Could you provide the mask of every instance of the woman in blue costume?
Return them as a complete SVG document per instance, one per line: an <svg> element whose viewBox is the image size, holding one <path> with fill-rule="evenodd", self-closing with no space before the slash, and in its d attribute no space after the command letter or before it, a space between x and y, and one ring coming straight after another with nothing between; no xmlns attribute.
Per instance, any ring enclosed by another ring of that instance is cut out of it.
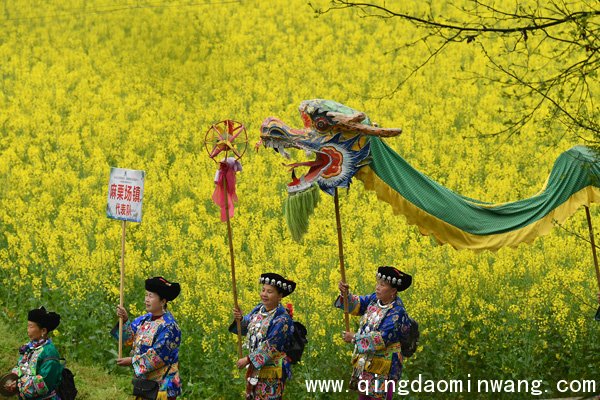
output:
<svg viewBox="0 0 600 400"><path fill-rule="evenodd" d="M282 399L285 383L291 376L290 364L284 352L290 341L294 330L292 318L285 307L281 306L281 300L295 290L296 283L287 279L276 273L266 273L261 275L260 280L262 286L260 296L262 301L248 314L244 316L240 309L234 309L233 315L236 320L230 327L231 333L237 333L236 321L241 320L242 334L246 336L246 342L245 347L249 350L249 355L238 360L236 364L239 369L247 368L246 377L246 399L261 400L277 400Z"/></svg>
<svg viewBox="0 0 600 400"><path fill-rule="evenodd" d="M397 293L406 289L412 284L412 277L391 266L378 267L376 279L375 293L363 296L350 294L348 285L342 282L339 283L340 294L335 303L335 307L343 309L343 295L348 297L348 312L352 315L362 316L359 327L358 332L343 332L343 338L345 342L354 344L354 352L352 363L354 368L351 383L356 389L367 389L360 392L359 400L376 399L392 400L393 391L387 388L395 389L395 384L388 383L386 388L386 381L393 381L397 383L401 376L402 368L401 340L407 337L410 327L410 321L403 304Z"/></svg>
<svg viewBox="0 0 600 400"><path fill-rule="evenodd" d="M118 305L117 310L117 315L124 320L123 331L123 338L126 345L132 346L131 356L117 359L117 364L121 366L132 366L135 377L156 381L159 385L159 392L157 400L175 400L181 393L181 386L178 361L181 332L179 327L173 316L167 309L167 302L175 299L180 294L180 284L171 282L162 277L153 277L145 281L145 306L147 313L128 323L128 314L126 310ZM118 338L118 325L113 331L113 337Z"/></svg>

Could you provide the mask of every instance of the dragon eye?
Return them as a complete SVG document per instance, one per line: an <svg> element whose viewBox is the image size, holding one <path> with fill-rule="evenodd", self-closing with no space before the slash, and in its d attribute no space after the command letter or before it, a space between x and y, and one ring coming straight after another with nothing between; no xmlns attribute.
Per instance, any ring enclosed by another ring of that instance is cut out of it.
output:
<svg viewBox="0 0 600 400"><path fill-rule="evenodd" d="M328 130L331 126L328 120L324 117L320 117L316 119L315 120L315 126L317 130L322 131Z"/></svg>

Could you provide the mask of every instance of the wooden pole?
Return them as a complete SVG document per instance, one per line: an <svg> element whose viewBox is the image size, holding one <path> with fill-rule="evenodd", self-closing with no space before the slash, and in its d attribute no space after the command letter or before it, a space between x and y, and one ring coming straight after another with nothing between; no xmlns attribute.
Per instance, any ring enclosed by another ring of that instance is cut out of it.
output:
<svg viewBox="0 0 600 400"><path fill-rule="evenodd" d="M591 217L589 209L589 207L585 206L584 205L585 208L588 225L590 236L590 240L592 248L592 251L595 268L598 286L600 291L600 269L598 264L598 260L597 256L593 229Z"/></svg>
<svg viewBox="0 0 600 400"><path fill-rule="evenodd" d="M340 213L339 208L339 204L338 187L335 188L334 199L335 209L337 229L338 244L339 258L340 267L341 279L344 284L346 283L346 279L344 259L343 248L343 242L341 224ZM348 331L350 330L349 322L348 303L348 296L343 296L344 314L345 330Z"/></svg>
<svg viewBox="0 0 600 400"><path fill-rule="evenodd" d="M120 279L120 300L119 304L122 308L124 305L124 289L125 267L124 263L125 253L125 248L126 226L126 221L122 220L121 254ZM118 358L122 358L123 334L123 319L119 317L119 333L118 354Z"/></svg>
<svg viewBox="0 0 600 400"><path fill-rule="evenodd" d="M227 177L226 173L222 170L223 176L223 183L225 195L225 209L226 213L227 225L229 247L231 268L232 286L234 305L235 309L239 309L237 290L235 270L234 250L233 247L232 230L230 221L229 208L229 204L227 188ZM238 358L242 358L242 348L241 321L236 319L238 341L237 345L238 353Z"/></svg>

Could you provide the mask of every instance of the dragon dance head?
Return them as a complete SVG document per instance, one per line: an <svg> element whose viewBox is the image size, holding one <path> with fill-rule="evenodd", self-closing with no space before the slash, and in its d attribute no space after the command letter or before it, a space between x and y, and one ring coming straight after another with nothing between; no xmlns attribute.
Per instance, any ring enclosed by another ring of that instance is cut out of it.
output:
<svg viewBox="0 0 600 400"><path fill-rule="evenodd" d="M290 156L287 150L291 148L302 150L310 157L314 155L314 160L287 164L292 173L292 181L287 185L288 196L284 205L284 213L293 238L299 241L308 229L308 220L319 200L320 189L333 196L337 187L349 187L352 178L359 169L370 162L370 146L366 137L371 136L388 137L400 135L401 129L385 129L377 126L364 114L342 104L328 100L315 99L302 102L299 108L304 127L293 129L275 117L269 117L262 123L259 143L274 150L289 160ZM308 167L308 171L299 177L295 170L300 167Z"/></svg>
<svg viewBox="0 0 600 400"><path fill-rule="evenodd" d="M299 110L304 126L298 129L290 127L277 118L269 117L261 125L261 143L266 147L272 148L286 158L291 158L286 149L295 148L304 151L308 156L315 155L314 161L298 162L286 165L292 170L292 180L288 185L288 193L293 194L308 190L316 184L328 194L333 195L336 187L349 187L352 178L361 167L369 163L369 144L364 140L364 136L392 137L401 134L401 129L386 129L375 126L366 115L342 104L328 100L315 99L302 101ZM308 167L308 171L298 177L295 170L299 167Z"/></svg>

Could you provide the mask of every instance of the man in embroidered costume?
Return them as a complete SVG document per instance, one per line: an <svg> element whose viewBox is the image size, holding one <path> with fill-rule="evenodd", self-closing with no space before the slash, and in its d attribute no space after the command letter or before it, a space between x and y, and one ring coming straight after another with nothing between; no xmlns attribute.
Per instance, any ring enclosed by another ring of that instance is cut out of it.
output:
<svg viewBox="0 0 600 400"><path fill-rule="evenodd" d="M397 292L405 290L412 284L412 277L391 266L378 267L376 290L372 295L360 296L350 294L348 285L342 282L339 283L340 295L335 303L335 307L344 309L342 296L348 296L348 313L362 316L358 332L343 332L343 340L349 343L354 343L354 351L352 362L354 368L350 384L353 389L362 389L359 395L359 399L392 399L395 385L390 383L386 386L386 381L393 381L397 382L400 378L402 370L401 340L407 337L410 327L410 321L401 299L397 296Z"/></svg>
<svg viewBox="0 0 600 400"><path fill-rule="evenodd" d="M136 318L133 322L129 323L127 311L121 307L117 306L117 315L126 322L123 326L123 337L126 344L132 346L131 357L122 358L117 360L117 364L121 366L132 366L136 377L156 381L159 385L159 392L157 400L172 400L181 394L181 385L178 367L178 356L181 337L181 331L173 316L167 309L167 302L175 299L180 294L180 284L171 282L162 277L153 277L145 281L146 294L145 298L146 314ZM118 339L118 324L112 332L114 337Z"/></svg>
<svg viewBox="0 0 600 400"><path fill-rule="evenodd" d="M47 334L57 328L60 322L60 315L53 312L47 312L43 306L39 308L29 311L27 330L30 341L19 349L20 357L17 365L12 371L18 378L16 382L12 382L6 389L18 393L21 399L59 400L56 390L61 382L63 367L59 361L60 356L52 341Z"/></svg>
<svg viewBox="0 0 600 400"><path fill-rule="evenodd" d="M292 293L295 289L296 283L274 273L265 273L260 276L261 290L261 302L248 314L244 316L240 309L234 309L233 313L236 320L241 320L242 334L246 336L246 342L244 346L249 350L249 355L236 361L239 369L247 367L246 378L246 399L263 400L277 400L282 398L285 381L291 377L291 370L289 361L286 356L285 351L292 337L294 328L292 318L286 309L280 303L282 298ZM235 320L228 330L237 334L237 328Z"/></svg>

